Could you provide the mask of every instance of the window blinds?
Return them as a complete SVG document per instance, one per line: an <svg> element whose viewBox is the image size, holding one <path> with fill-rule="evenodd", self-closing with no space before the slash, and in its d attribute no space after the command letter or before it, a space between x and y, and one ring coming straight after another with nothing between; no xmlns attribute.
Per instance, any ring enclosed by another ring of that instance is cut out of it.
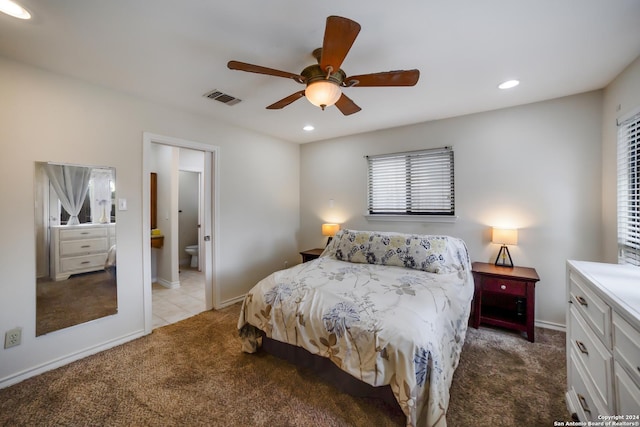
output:
<svg viewBox="0 0 640 427"><path fill-rule="evenodd" d="M640 266L640 112L619 124L618 129L618 210L618 239L619 263Z"/></svg>
<svg viewBox="0 0 640 427"><path fill-rule="evenodd" d="M368 214L407 215L454 215L454 159L452 147L445 147L436 149L372 156L367 156L368 168Z"/></svg>

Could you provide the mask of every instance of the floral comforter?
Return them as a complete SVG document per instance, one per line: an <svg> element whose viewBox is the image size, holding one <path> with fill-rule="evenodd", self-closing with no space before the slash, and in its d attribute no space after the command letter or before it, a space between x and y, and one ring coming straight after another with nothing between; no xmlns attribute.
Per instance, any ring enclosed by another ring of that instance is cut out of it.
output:
<svg viewBox="0 0 640 427"><path fill-rule="evenodd" d="M408 426L446 426L446 415L449 399L449 390L465 337L474 286L464 243L459 243L463 268L439 274L396 266L347 262L336 259L332 251L327 251L318 259L276 272L259 282L245 297L238 324L245 352L256 352L260 342L258 329L273 339L305 348L311 353L328 358L344 371L373 386L389 385L407 418Z"/></svg>

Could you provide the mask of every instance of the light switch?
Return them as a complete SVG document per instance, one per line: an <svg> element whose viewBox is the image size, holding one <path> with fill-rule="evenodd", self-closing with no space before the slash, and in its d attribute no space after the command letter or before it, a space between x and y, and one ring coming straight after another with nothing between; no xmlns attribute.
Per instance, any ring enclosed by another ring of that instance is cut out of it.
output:
<svg viewBox="0 0 640 427"><path fill-rule="evenodd" d="M121 211L126 211L127 209L127 199L123 198L119 198L121 199L118 199L118 209Z"/></svg>

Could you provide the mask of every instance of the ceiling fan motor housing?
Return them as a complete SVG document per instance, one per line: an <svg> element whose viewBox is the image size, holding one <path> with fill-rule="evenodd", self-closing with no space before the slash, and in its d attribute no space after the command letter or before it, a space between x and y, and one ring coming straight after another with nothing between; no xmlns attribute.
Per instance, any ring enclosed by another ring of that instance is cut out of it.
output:
<svg viewBox="0 0 640 427"><path fill-rule="evenodd" d="M328 73L322 70L319 64L315 64L307 67L300 73L304 78L305 83L308 85L315 82L322 80L327 80L341 87L343 81L346 77L346 75L342 69L337 70L336 72Z"/></svg>

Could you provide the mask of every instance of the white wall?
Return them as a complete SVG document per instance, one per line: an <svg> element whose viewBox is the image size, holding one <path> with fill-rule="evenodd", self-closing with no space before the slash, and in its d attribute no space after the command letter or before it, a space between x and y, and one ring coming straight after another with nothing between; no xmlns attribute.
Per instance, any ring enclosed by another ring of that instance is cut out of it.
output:
<svg viewBox="0 0 640 427"><path fill-rule="evenodd" d="M604 257L607 262L617 263L617 146L617 126L616 119L640 108L640 56L631 64L606 88L604 96L603 118L602 153L602 166L603 174L602 191L603 231Z"/></svg>
<svg viewBox="0 0 640 427"><path fill-rule="evenodd" d="M142 334L144 330L142 247L150 243L142 240L142 194L147 188L142 189L142 139L144 131L219 146L220 222L219 284L222 301L242 295L266 274L280 268L286 259L292 263L298 260L297 234L299 227L299 146L222 124L208 117L198 116L154 104L107 89L0 58L0 193L2 197L0 230L0 339L6 330L19 326L23 328L22 345L8 349L0 348L0 387L81 356ZM35 242L34 219L34 161L48 161L116 167L117 197L128 199L128 211L117 211L118 267L118 315L35 338ZM211 108L230 108L223 105Z"/></svg>
<svg viewBox="0 0 640 427"><path fill-rule="evenodd" d="M179 148L165 145L153 144L150 151L153 165L152 172L157 173L157 227L164 237L162 248L152 248L152 253L155 257L156 270L152 272L152 276L162 285L170 288L179 287L178 256L178 184Z"/></svg>
<svg viewBox="0 0 640 427"><path fill-rule="evenodd" d="M600 160L602 92L598 91L534 104L307 144L301 146L301 249L321 247L325 241L320 232L322 222L338 222L347 228L455 235L466 241L473 261L493 262L500 246L490 243L490 226L495 225L510 225L519 227L519 243L509 249L516 265L535 267L541 279L536 288L536 321L556 325L565 325L565 260L570 259L597 260L601 259ZM454 146L457 223L371 222L362 216L366 208L366 155L445 146Z"/></svg>

